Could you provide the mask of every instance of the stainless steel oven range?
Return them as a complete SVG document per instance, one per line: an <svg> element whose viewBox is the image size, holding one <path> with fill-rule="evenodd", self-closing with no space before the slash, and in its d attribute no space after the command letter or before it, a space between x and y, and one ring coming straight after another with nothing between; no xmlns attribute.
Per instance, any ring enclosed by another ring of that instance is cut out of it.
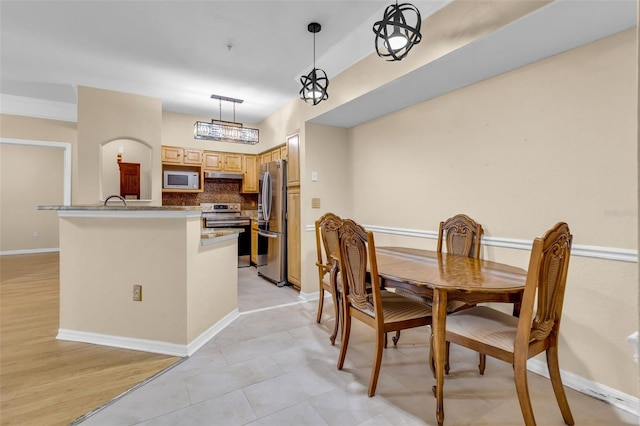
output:
<svg viewBox="0 0 640 426"><path fill-rule="evenodd" d="M246 267L250 266L251 243L251 225L250 218L242 215L240 203L201 203L200 205L202 212L203 228L214 228L218 229L227 228L236 228L241 230L238 239L238 267Z"/></svg>

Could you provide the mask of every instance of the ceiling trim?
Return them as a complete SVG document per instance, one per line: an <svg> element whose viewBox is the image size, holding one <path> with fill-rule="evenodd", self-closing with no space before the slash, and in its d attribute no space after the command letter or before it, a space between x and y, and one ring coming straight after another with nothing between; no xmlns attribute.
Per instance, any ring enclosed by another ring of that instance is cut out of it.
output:
<svg viewBox="0 0 640 426"><path fill-rule="evenodd" d="M77 107L75 103L69 103L40 99L4 94L0 94L0 113L13 115L24 116L46 119L64 121L77 123Z"/></svg>

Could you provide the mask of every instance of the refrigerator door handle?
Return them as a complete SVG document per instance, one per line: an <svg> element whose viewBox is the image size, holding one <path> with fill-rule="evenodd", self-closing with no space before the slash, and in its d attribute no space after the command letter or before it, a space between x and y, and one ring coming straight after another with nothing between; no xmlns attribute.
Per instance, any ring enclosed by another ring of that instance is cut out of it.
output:
<svg viewBox="0 0 640 426"><path fill-rule="evenodd" d="M262 236L268 238L274 239L278 238L279 234L267 233L265 233L260 230L258 232L259 237L260 236Z"/></svg>
<svg viewBox="0 0 640 426"><path fill-rule="evenodd" d="M268 170L264 172L262 194L263 218L268 222L270 219L272 206L271 205L272 200L271 187L271 178Z"/></svg>

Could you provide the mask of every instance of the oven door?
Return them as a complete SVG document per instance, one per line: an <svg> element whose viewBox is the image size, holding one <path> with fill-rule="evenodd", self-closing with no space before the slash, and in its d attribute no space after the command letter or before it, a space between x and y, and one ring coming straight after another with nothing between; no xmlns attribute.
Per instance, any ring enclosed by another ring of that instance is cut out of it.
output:
<svg viewBox="0 0 640 426"><path fill-rule="evenodd" d="M204 217L204 228L211 228L222 229L235 228L243 230L241 231L238 237L238 267L246 267L250 266L251 244L251 226L250 219L241 218L227 219L217 219Z"/></svg>

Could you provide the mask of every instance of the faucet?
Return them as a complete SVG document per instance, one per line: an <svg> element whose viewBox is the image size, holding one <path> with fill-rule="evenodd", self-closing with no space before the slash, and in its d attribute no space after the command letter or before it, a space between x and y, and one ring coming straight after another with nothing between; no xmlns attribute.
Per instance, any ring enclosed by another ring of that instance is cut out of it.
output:
<svg viewBox="0 0 640 426"><path fill-rule="evenodd" d="M125 207L127 206L127 202L126 202L125 198L119 195L109 195L105 200L103 206L105 206L106 208L108 201L112 198L116 198L120 199L123 203Z"/></svg>

